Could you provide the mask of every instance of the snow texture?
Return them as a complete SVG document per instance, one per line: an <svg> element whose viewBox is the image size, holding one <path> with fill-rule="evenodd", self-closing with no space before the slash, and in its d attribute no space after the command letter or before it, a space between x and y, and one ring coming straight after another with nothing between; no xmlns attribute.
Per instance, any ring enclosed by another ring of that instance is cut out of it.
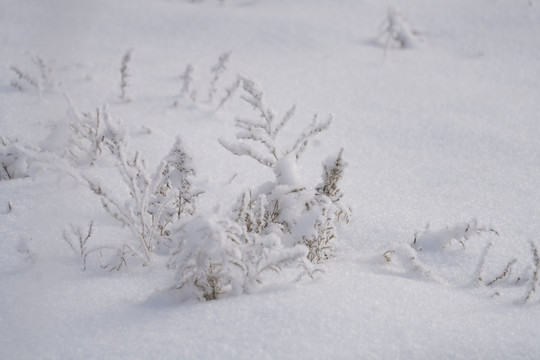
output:
<svg viewBox="0 0 540 360"><path fill-rule="evenodd" d="M372 0L226 0L222 1L154 0L0 0L0 359L540 359L540 255L540 127L537 120L540 113L540 3L535 0L459 0L449 1L407 0L394 4ZM309 243L322 245L315 265ZM102 201L124 212L115 218Z"/></svg>

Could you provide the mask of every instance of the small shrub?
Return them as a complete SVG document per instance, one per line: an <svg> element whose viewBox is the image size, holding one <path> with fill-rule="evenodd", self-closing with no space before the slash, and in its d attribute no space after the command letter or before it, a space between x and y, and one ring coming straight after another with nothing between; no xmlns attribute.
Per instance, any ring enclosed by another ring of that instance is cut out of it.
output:
<svg viewBox="0 0 540 360"><path fill-rule="evenodd" d="M339 183L343 176L343 172L347 165L343 159L343 148L336 156L330 156L323 164L322 182L316 188L315 194L312 200L306 203L306 208L307 212L315 212L316 218L314 225L314 230L310 236L304 236L304 241L309 250L308 259L313 262L320 262L326 260L331 257L334 249L333 243L337 236L337 228L339 223L343 221L347 223L350 221L351 213L350 208L342 204L341 200L343 196L343 192L340 188Z"/></svg>
<svg viewBox="0 0 540 360"><path fill-rule="evenodd" d="M315 136L328 128L332 120L332 115L322 122L316 114L311 124L297 136L295 141L288 145L283 145L278 136L293 117L296 109L294 105L279 119L271 108L265 104L263 93L253 80L241 79L244 92L241 98L252 106L259 115L257 120L236 118L236 126L242 130L236 134L237 142L233 143L220 139L220 144L236 156L249 156L259 163L273 170L275 178L273 183L261 186L252 194L259 204L264 204L264 210L260 210L267 228L279 236L287 249L302 243L309 248L308 259L314 262L319 262L329 257L333 248L331 243L337 236L337 225L342 215L348 222L350 211L339 203L342 193L338 185L345 167L342 157L342 152L324 165L323 182L315 190L305 185L298 168L298 161L305 151L310 140Z"/></svg>
<svg viewBox="0 0 540 360"><path fill-rule="evenodd" d="M129 228L134 236L138 239L137 246L124 246L130 256L139 257L145 263L150 260L150 253L169 246L167 226L185 215L192 215L195 208L195 201L200 191L193 190L191 180L195 173L191 163L191 159L183 149L182 143L178 138L171 151L162 161L152 178L148 173L144 160L140 157L138 152L131 153L124 133L109 128L110 136L103 139L115 160L118 171L124 183L128 187L130 197L126 199L119 198L112 190L108 190L96 181L87 179L89 186L94 193L99 196L106 211L113 217ZM125 259L123 250L120 258Z"/></svg>
<svg viewBox="0 0 540 360"><path fill-rule="evenodd" d="M177 248L170 257L169 268L174 269L176 274L174 287L187 292L200 300L214 300L232 290L234 277L231 266L237 256L233 244L227 234L227 224L213 217L197 216L190 220L180 228L178 235L179 239Z"/></svg>
<svg viewBox="0 0 540 360"><path fill-rule="evenodd" d="M170 257L169 268L174 269L176 274L174 288L179 289L200 300L214 300L224 296L251 293L268 282L280 281L278 277L266 277L270 272L278 275L285 269L295 272L296 276L292 281L297 281L306 273L311 275L312 271L305 261L307 250L302 246L287 248L283 247L279 235L268 228L268 224L264 219L264 199L260 198L253 202L245 195L240 209L236 211L237 216L234 220L229 216L216 213L203 216L199 215L185 220L172 236L179 239L177 248Z"/></svg>
<svg viewBox="0 0 540 360"><path fill-rule="evenodd" d="M161 162L161 167L157 170L152 182L152 197L148 205L148 211L153 217L161 236L169 236L168 225L177 221L184 216L189 216L194 215L196 208L196 198L203 192L199 190L194 190L193 179L196 173L192 158L188 155L180 138L177 138L169 153Z"/></svg>
<svg viewBox="0 0 540 360"><path fill-rule="evenodd" d="M235 211L236 215L234 231L229 231L231 238L239 249L240 256L235 265L241 270L242 288L243 293L250 293L260 285L264 283L264 277L269 271L279 275L284 269L294 268L301 277L304 273L311 274L312 269L305 261L307 254L307 248L301 244L290 247L285 246L282 241L283 227L275 223L276 209L269 210L266 196L261 194L254 200L250 192L245 192L242 197L239 206Z"/></svg>

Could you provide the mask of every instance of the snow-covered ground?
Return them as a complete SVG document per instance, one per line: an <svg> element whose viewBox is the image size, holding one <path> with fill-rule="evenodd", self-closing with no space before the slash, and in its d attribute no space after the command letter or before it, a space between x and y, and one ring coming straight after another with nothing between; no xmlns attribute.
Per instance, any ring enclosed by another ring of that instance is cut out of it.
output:
<svg viewBox="0 0 540 360"><path fill-rule="evenodd" d="M145 0L0 0L0 136L19 141L13 146L0 144L0 163L17 149L20 162L9 169L14 179L0 179L0 359L254 359L389 359L438 358L535 359L540 357L540 294L538 249L540 245L540 2L533 0L405 0L393 3L371 0L227 0L223 1ZM239 74L260 84L267 103L281 115L296 103L296 114L287 127L283 141L291 143L317 112L321 121L334 114L331 127L312 139L298 165L305 184L314 188L320 181L322 161L342 149L347 164L341 184L344 202L352 207L351 223L340 226L334 257L318 265L321 272L296 282L275 281L244 294L224 296L212 302L187 299L172 289L175 273L166 267L167 256L161 254L146 266L134 263L117 271L102 270L94 257L83 272L81 260L64 240L79 228L83 234L93 220L92 244L115 246L132 241L133 234L105 211L99 199L84 182L84 177L98 178L121 198L130 198L109 154L92 166L75 166L64 151L70 146L69 122L103 108L126 129L131 148L139 150L151 173L180 135L197 171L195 186L205 191L198 199L197 214L203 217L230 209L245 190L275 179L271 170L246 157L234 156L217 139L235 142L235 118L257 115L236 93L217 111L218 100ZM397 23L410 25L402 31L414 41L404 48L388 48L384 37L378 38L391 5L398 5L403 16ZM214 103L207 102L212 76L210 69L230 50L231 58L217 84ZM126 92L129 102L119 100L122 57L132 48ZM197 101L181 96L184 72L189 63L194 67L192 89L197 91ZM18 77L16 70L39 82L37 87ZM49 78L40 78L40 58Z"/></svg>

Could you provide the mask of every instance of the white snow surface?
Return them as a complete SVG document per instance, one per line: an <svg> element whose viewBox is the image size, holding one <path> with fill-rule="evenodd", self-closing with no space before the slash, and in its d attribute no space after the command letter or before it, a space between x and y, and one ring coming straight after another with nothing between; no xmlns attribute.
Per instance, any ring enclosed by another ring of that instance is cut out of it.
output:
<svg viewBox="0 0 540 360"><path fill-rule="evenodd" d="M170 289L174 275L159 262L146 267L132 266L111 273L90 262L86 272L61 235L71 224L84 229L93 219L96 244L119 243L133 235L105 212L98 198L59 162L32 166L25 157L18 166L26 177L0 181L0 359L540 359L540 289L525 300L534 268L531 242L540 248L540 2L535 0L403 0L396 3L372 0L229 0L221 1L147 0L0 0L0 135L59 155L68 144L68 124L73 111L92 112L103 106L126 129L132 149L138 149L152 172L180 135L192 155L201 194L198 212L210 214L235 202L244 191L273 180L273 172L249 158L234 156L218 143L218 138L235 139L234 118L257 116L236 94L218 110L204 103L219 55L233 51L227 69L217 84L220 93L240 75L258 81L267 102L280 117L294 104L298 105L283 142L289 145L316 114L336 116L331 126L312 141L297 166L302 179L313 186L320 182L322 160L342 149L347 165L342 182L343 200L354 210L350 224L341 227L334 257L319 266L322 272L312 279L263 287L254 293L204 302L182 301ZM386 49L378 43L379 28L391 5L397 5L411 27L422 32L423 47L409 49ZM39 78L35 57L43 58L50 69L49 81L36 88L27 84L21 92L9 84L17 77L11 65ZM110 163L104 158L92 171L121 193L126 191ZM127 92L132 102L120 102L120 59L132 48ZM180 97L183 72L191 63L198 102ZM488 286L514 258L515 262L509 275ZM423 249L411 245L417 235ZM45 162L54 155L40 154ZM295 172L291 182L301 181ZM479 286L479 271L485 282Z"/></svg>

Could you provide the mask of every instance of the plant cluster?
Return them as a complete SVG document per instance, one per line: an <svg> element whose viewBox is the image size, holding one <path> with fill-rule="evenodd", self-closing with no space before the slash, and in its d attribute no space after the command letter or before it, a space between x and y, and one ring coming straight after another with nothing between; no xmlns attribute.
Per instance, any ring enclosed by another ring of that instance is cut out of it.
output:
<svg viewBox="0 0 540 360"><path fill-rule="evenodd" d="M238 76L219 99L218 84L227 69L231 51L221 55L211 70L211 78L206 98L202 104L220 107L239 90L243 90L241 99L252 107L258 116L251 119L235 119L235 126L240 129L234 142L218 141L234 155L248 156L274 172L273 180L242 192L235 204L210 213L198 210L197 203L202 191L196 187L196 170L192 158L179 137L152 173L141 154L132 148L127 131L112 118L106 106L91 112L79 112L67 94L69 120L66 137L66 145L49 152L40 147L32 148L4 138L0 142L1 179L25 176L30 162L54 163L53 169L63 171L83 182L100 201L106 213L131 232L130 240L118 243L94 244L96 224L92 220L87 227L72 225L64 231L63 238L80 260L83 272L88 268L90 258L99 260L100 266L111 271L135 264L149 266L159 257L168 257L167 268L175 272L173 287L202 300L211 300L227 295L250 293L269 281L297 280L306 274L312 276L316 270L313 265L332 257L339 223L349 221L350 209L342 203L340 184L346 164L341 150L323 162L321 182L312 186L303 180L298 163L312 139L331 125L332 115L322 120L316 114L309 125L288 143L284 131L294 116L296 107L292 106L281 118L265 103L263 92L254 81ZM130 102L128 95L131 53L129 49L122 59L120 71L120 100ZM183 84L179 101L188 97L197 102L197 93L193 85L194 68L189 64L182 76ZM95 168L114 165L115 172L101 178ZM34 78L14 70L25 82L39 84ZM43 81L46 74L44 62L35 61L42 71Z"/></svg>
<svg viewBox="0 0 540 360"><path fill-rule="evenodd" d="M241 78L237 76L235 80L227 87L225 88L224 93L220 98L216 106L218 90L218 84L228 67L232 53L231 50L220 55L216 64L210 68L211 79L207 91L207 96L205 100L201 102L199 94L195 86L195 69L192 64L188 64L180 78L182 81L182 87L179 95L173 104L175 107L186 104L194 103L219 109L228 101L229 101L239 88L241 83Z"/></svg>
<svg viewBox="0 0 540 360"><path fill-rule="evenodd" d="M280 119L265 102L263 93L255 82L242 78L242 86L244 93L241 98L250 105L260 116L255 119L236 118L236 127L241 130L236 134L237 141L233 143L220 139L220 143L232 153L238 156L248 156L264 166L271 168L274 174L274 182L264 184L255 190L252 195L263 207L264 221L265 227L270 226L274 229L279 229L279 235L286 246L307 245L309 261L319 262L329 257L332 247L332 241L336 236L337 223L341 220L349 221L350 210L340 202L343 194L339 188L339 183L346 165L342 158L342 150L337 156L329 158L324 165L322 183L315 188L310 187L303 181L298 165L298 161L304 153L310 140L315 136L328 128L332 120L332 115L323 121L315 114L310 125L296 137L296 140L289 144L283 144L279 136L294 115L296 107L292 106Z"/></svg>
<svg viewBox="0 0 540 360"><path fill-rule="evenodd" d="M467 285L479 289L485 289L495 296L500 296L504 290L509 290L515 293L524 292L519 302L532 303L533 299L540 281L540 258L537 246L533 241L530 245L532 262L527 261L520 266L517 258L512 258L498 270L499 264L489 264L489 255L494 245L493 237L498 238L499 232L491 227L479 226L477 219L467 222L437 230L431 230L428 225L424 231L415 233L414 238L411 244L396 244L382 254L387 266L395 273L400 273L404 276L419 276L428 280L443 283L450 283L460 286ZM480 250L477 242L469 244L469 239L487 235L488 240ZM469 249L473 247L478 250Z"/></svg>
<svg viewBox="0 0 540 360"><path fill-rule="evenodd" d="M121 197L95 180L88 179L88 183L92 191L100 197L103 206L107 212L130 230L137 241L135 245L124 245L118 259L124 263L127 255L138 258L145 264L150 260L152 253L168 249L171 241L168 227L184 216L191 215L195 212L195 201L201 191L193 189L192 178L195 174L191 158L184 149L182 141L178 138L168 154L164 157L153 176L149 175L144 161L137 152L130 152L127 140L116 132L111 132L117 136L104 139L116 163L116 168L129 192L128 199Z"/></svg>
<svg viewBox="0 0 540 360"><path fill-rule="evenodd" d="M168 155L164 157L153 176L149 176L145 163L139 154L131 152L124 132L114 127L109 115L104 111L80 119L86 126L83 138L87 139L85 151L94 160L106 148L115 160L117 170L129 191L128 198L122 198L97 181L86 178L92 191L99 196L106 211L130 230L137 241L117 249L107 268L118 269L127 264L129 259L135 258L148 265L153 255L171 253L167 266L176 272L174 287L203 300L215 299L228 294L249 293L278 273L286 272L296 279L306 274L312 275L314 271L310 262L321 262L331 256L339 221L348 221L351 211L341 203L343 194L338 185L346 165L342 157L342 150L324 163L322 183L312 188L302 183L297 163L311 139L330 125L332 116L321 122L316 115L311 124L288 146L282 146L278 135L294 114L294 106L278 121L273 111L265 105L262 92L254 81L242 79L243 99L258 111L261 120L236 120L236 125L244 130L237 135L237 143L232 144L219 140L227 149L237 155L249 155L260 163L273 169L275 180L243 193L234 207L210 214L197 213L196 200L201 192L194 189L193 180L196 172L191 158L184 149L182 141L178 138ZM268 153L263 155L256 153L256 145L261 145Z"/></svg>

